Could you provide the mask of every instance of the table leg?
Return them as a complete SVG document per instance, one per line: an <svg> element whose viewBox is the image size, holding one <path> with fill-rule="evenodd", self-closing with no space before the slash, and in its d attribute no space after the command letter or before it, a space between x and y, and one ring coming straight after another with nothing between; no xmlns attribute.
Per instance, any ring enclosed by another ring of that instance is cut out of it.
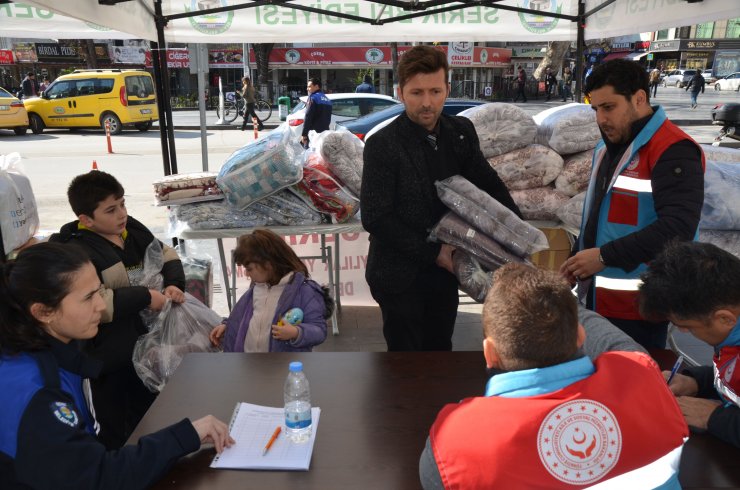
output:
<svg viewBox="0 0 740 490"><path fill-rule="evenodd" d="M341 297L340 292L341 288L340 275L341 266L340 261L340 248L339 244L340 238L340 234L336 233L338 234L334 234L334 257L335 271L334 269L335 276L334 281L336 289L336 299L335 297L337 311L341 312Z"/></svg>
<svg viewBox="0 0 740 490"><path fill-rule="evenodd" d="M226 296L229 313L232 309L232 298L229 284L228 279L228 273L224 249L223 242L221 238L217 238L217 242L221 266L222 270L223 280L223 286Z"/></svg>
<svg viewBox="0 0 740 490"><path fill-rule="evenodd" d="M339 296L339 292L337 284L334 279L334 257L332 254L332 247L326 245L326 237L323 233L320 235L321 245L321 251L322 261L327 264L328 279L329 283L328 285L330 291L334 296L335 306L338 301ZM331 317L332 325L332 331L333 335L339 335L338 314L337 308L335 307Z"/></svg>

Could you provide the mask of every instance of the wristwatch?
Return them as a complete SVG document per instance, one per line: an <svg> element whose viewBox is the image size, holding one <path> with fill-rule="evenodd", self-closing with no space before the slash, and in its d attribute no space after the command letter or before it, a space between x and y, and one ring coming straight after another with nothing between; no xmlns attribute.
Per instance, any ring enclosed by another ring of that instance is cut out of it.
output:
<svg viewBox="0 0 740 490"><path fill-rule="evenodd" d="M601 253L602 252L599 252L598 259L601 264L605 266L606 266L605 262Z"/></svg>

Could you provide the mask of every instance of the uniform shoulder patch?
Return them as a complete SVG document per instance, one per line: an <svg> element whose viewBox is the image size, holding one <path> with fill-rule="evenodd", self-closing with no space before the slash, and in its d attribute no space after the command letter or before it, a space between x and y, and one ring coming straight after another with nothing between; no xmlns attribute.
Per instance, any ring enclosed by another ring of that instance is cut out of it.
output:
<svg viewBox="0 0 740 490"><path fill-rule="evenodd" d="M51 402L51 408L53 413L57 420L71 427L76 427L79 422L79 417L71 404L59 401L57 402Z"/></svg>

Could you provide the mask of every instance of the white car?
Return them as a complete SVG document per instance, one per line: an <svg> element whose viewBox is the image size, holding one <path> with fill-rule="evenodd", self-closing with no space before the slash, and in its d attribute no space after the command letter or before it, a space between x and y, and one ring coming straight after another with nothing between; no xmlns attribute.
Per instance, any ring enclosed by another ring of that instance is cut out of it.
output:
<svg viewBox="0 0 740 490"><path fill-rule="evenodd" d="M718 79L714 85L714 89L717 91L724 90L731 91L729 90L740 91L740 72L736 72L719 79Z"/></svg>
<svg viewBox="0 0 740 490"><path fill-rule="evenodd" d="M363 115L378 111L400 102L386 95L363 93L331 93L326 95L332 102L332 113L330 125L330 130L336 129L336 122L359 118ZM307 96L303 96L293 110L287 117L286 121L296 135L302 134L304 120L305 120Z"/></svg>

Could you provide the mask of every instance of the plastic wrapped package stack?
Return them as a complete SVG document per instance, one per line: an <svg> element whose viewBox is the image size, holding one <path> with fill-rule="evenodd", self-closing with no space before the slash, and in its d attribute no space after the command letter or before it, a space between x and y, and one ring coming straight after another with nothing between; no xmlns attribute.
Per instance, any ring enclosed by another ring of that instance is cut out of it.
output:
<svg viewBox="0 0 740 490"><path fill-rule="evenodd" d="M564 164L562 172L557 177L555 181L555 189L569 196L574 196L586 190L587 190L591 172L594 149L590 149L579 153L564 156Z"/></svg>
<svg viewBox="0 0 740 490"><path fill-rule="evenodd" d="M471 297L475 302L483 303L489 290L492 285L493 279L493 272L485 269L475 257L462 250L457 250L453 256L453 269L454 273L458 279L460 289Z"/></svg>
<svg viewBox="0 0 740 490"><path fill-rule="evenodd" d="M153 182L154 192L157 205L172 205L212 200L218 200L224 197L220 189L216 183L217 172L197 172L199 173L180 174L170 175Z"/></svg>
<svg viewBox="0 0 740 490"><path fill-rule="evenodd" d="M557 210L556 215L563 223L568 230L579 230L581 225L583 211L583 207L585 200L586 192L584 191L571 198L562 206Z"/></svg>
<svg viewBox="0 0 740 490"><path fill-rule="evenodd" d="M469 119L473 122L480 144L484 157L488 158L506 153L519 148L535 143L537 128L533 118L522 109L513 104L501 103L490 103L473 107L458 114Z"/></svg>
<svg viewBox="0 0 740 490"><path fill-rule="evenodd" d="M313 209L307 205L297 196L288 189L284 189L267 197L255 202L248 209L261 213L278 225L288 226L321 224L324 220L322 214Z"/></svg>
<svg viewBox="0 0 740 490"><path fill-rule="evenodd" d="M545 186L553 182L563 171L563 158L553 150L543 145L533 144L504 154L489 158L488 161L509 189L525 189Z"/></svg>
<svg viewBox="0 0 740 490"><path fill-rule="evenodd" d="M210 201L212 202L194 203L170 207L170 227L168 231L168 236L178 236L184 229L201 230L211 230L227 228L248 228L261 226L274 225L273 221L262 213L251 208L240 210L234 208L225 201Z"/></svg>
<svg viewBox="0 0 740 490"><path fill-rule="evenodd" d="M569 201L570 197L550 186L545 186L536 188L520 190L511 190L510 194L522 213L525 219L532 220L544 220L548 221L557 220L557 211Z"/></svg>
<svg viewBox="0 0 740 490"><path fill-rule="evenodd" d="M704 202L701 215L700 229L709 230L740 230L740 164L706 161L706 168L704 178Z"/></svg>
<svg viewBox="0 0 740 490"><path fill-rule="evenodd" d="M577 153L594 148L601 139L601 134L596 121L595 111L587 104L573 103L548 109L537 114L533 118L537 126L537 135L536 142L550 147L562 155Z"/></svg>

